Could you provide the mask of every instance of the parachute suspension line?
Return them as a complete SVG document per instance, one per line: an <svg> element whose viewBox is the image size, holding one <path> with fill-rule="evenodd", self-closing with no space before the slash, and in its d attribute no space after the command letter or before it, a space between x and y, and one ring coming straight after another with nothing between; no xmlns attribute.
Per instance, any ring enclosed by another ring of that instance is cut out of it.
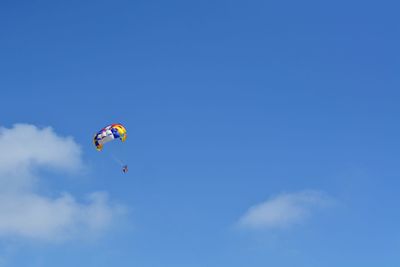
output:
<svg viewBox="0 0 400 267"><path fill-rule="evenodd" d="M113 160L121 166L121 167L125 165L122 161L123 160L121 160L112 153L110 152L111 155L110 155Z"/></svg>
<svg viewBox="0 0 400 267"><path fill-rule="evenodd" d="M109 157L118 165L122 166L121 167L125 166L124 162L117 157L113 152L107 150L103 150L102 153L106 154Z"/></svg>
<svg viewBox="0 0 400 267"><path fill-rule="evenodd" d="M120 165L121 168L122 166L122 171L123 173L127 173L128 171L128 166L125 164L118 158L117 158L112 152L111 155L110 155L114 161Z"/></svg>

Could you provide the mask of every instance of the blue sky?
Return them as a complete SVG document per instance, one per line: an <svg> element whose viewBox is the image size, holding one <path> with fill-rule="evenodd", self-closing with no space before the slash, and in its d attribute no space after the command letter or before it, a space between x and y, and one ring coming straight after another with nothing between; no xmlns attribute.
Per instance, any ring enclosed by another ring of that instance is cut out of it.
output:
<svg viewBox="0 0 400 267"><path fill-rule="evenodd" d="M400 265L399 202L399 102L400 22L397 3L388 1L300 1L152 1L1 1L0 6L0 127L0 149L4 152L0 159L0 197L5 204L0 205L0 266L126 266L157 267L326 266L396 266ZM128 130L128 139L125 144L113 143L101 154L94 149L91 139L96 131L113 121L123 123ZM113 152L130 166L129 174L124 175L110 157Z"/></svg>

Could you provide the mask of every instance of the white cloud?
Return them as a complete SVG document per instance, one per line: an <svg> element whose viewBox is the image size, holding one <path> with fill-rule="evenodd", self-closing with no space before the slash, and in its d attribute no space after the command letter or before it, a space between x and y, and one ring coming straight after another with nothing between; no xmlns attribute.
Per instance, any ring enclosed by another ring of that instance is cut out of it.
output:
<svg viewBox="0 0 400 267"><path fill-rule="evenodd" d="M39 128L33 125L23 124L16 124L10 129L0 128L0 177L0 236L9 236L50 241L57 241L69 239L89 234L95 234L109 226L116 215L120 213L121 208L110 203L106 193L102 192L91 193L85 202L79 202L72 195L65 193L57 198L49 198L36 193L35 186L40 179L37 174L40 169L51 169L61 171L77 171L83 166L80 146L70 137L63 137L58 135L50 128Z"/></svg>
<svg viewBox="0 0 400 267"><path fill-rule="evenodd" d="M44 197L36 194L4 194L0 196L0 235L5 236L15 236L48 241L62 241L77 237L86 237L91 235L95 235L98 231L104 230L111 222L114 216L118 214L119 210L118 206L112 205L108 203L107 194L98 192L89 195L87 203L79 203L70 194L64 194L58 198L53 199Z"/></svg>
<svg viewBox="0 0 400 267"><path fill-rule="evenodd" d="M0 191L19 190L27 189L31 190L36 178L34 174L38 168L48 168L66 171L75 171L82 167L81 150L71 137L63 137L59 136L49 127L41 129L33 125L23 124L16 124L11 129L4 128L0 128Z"/></svg>
<svg viewBox="0 0 400 267"><path fill-rule="evenodd" d="M249 210L240 218L238 225L244 228L255 229L262 229L285 228L296 224L302 222L311 216L312 213L318 208L323 207L330 203L331 199L323 193L318 191L301 191L303 192L281 194L266 201L249 208Z"/></svg>

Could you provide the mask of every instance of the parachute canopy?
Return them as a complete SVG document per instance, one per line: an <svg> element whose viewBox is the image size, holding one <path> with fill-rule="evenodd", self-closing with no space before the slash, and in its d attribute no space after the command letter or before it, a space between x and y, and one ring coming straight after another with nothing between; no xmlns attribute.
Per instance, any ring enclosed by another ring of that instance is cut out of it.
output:
<svg viewBox="0 0 400 267"><path fill-rule="evenodd" d="M96 133L93 139L93 142L96 147L97 150L100 151L102 150L104 144L108 142L116 139L120 139L123 143L126 140L127 136L127 132L125 128L122 124L112 124L108 126L107 126Z"/></svg>

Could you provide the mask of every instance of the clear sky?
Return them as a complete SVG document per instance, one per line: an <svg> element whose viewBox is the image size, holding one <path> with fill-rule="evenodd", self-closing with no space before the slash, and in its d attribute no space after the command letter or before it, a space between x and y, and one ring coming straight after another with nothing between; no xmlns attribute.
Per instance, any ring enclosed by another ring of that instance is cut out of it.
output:
<svg viewBox="0 0 400 267"><path fill-rule="evenodd" d="M0 163L0 266L54 267L75 266L205 267L348 267L400 267L399 161L400 35L399 4L394 1L163 1L156 0L138 1L5 1L0 6ZM114 143L98 153L92 143L93 133L113 122L123 123L129 131L126 143ZM129 164L129 173L123 174L110 153Z"/></svg>

